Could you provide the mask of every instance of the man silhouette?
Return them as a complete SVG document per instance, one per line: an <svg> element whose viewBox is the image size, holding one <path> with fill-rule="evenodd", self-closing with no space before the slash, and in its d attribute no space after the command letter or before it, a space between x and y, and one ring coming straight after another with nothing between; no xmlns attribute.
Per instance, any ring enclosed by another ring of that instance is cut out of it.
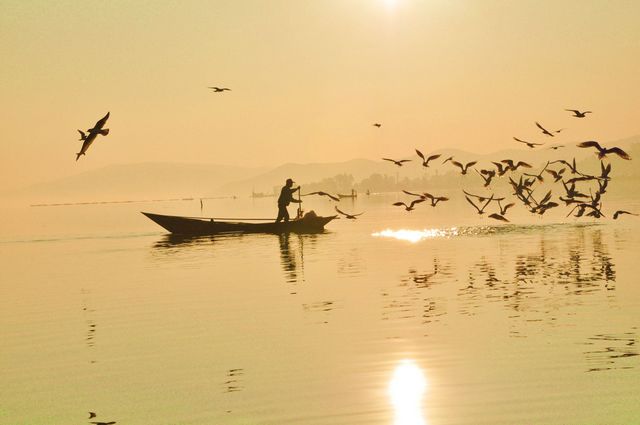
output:
<svg viewBox="0 0 640 425"><path fill-rule="evenodd" d="M301 203L301 200L297 200L293 198L293 193L300 190L300 186L294 189L292 187L294 182L290 177L286 182L285 186L282 187L280 195L278 199L278 215L275 223L282 221L287 222L289 221L289 214L287 210L287 206L292 202L297 203Z"/></svg>

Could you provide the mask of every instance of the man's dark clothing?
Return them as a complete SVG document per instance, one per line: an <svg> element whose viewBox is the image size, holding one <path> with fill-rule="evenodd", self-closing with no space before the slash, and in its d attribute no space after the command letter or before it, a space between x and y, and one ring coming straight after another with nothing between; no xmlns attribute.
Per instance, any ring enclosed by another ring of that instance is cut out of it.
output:
<svg viewBox="0 0 640 425"><path fill-rule="evenodd" d="M279 206L277 220L276 218L276 223L281 221L284 220L284 222L288 222L290 217L286 206Z"/></svg>
<svg viewBox="0 0 640 425"><path fill-rule="evenodd" d="M280 195L278 199L278 216L276 222L283 220L288 223L289 219L289 214L287 210L287 206L292 202L299 202L293 198L293 194L298 190L298 188L294 189L285 186L282 187Z"/></svg>

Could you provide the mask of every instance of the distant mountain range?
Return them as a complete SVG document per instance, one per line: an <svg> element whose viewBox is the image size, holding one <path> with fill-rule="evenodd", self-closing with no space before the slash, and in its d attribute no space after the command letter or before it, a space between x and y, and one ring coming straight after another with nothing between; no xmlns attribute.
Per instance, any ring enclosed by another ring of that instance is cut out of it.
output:
<svg viewBox="0 0 640 425"><path fill-rule="evenodd" d="M10 197L41 203L54 202L108 200L167 198L191 196L201 196L218 193L220 186L244 178L249 175L257 175L265 172L266 168L248 168L210 164L156 163L136 163L111 165L64 178L34 185L6 194Z"/></svg>
<svg viewBox="0 0 640 425"><path fill-rule="evenodd" d="M282 185L287 178L292 178L299 184L310 184L341 174L351 175L356 183L375 174L392 176L397 179L413 179L446 174L456 169L449 164L442 165L442 161L451 155L461 162L479 161L477 167L489 167L491 162L507 158L527 161L533 165L544 164L547 160L561 158L571 160L574 156L578 160L597 165L593 149L576 149L575 144L556 150L549 150L548 145L539 149L520 148L516 143L514 148L486 154L476 154L454 149L448 149L432 151L424 150L425 154L442 154L441 158L432 162L432 166L426 169L420 165L420 161L415 152L408 152L404 158L413 160L401 167L383 160L357 159L328 163L311 163L307 164L287 163L274 168L251 168L205 164L161 163L147 163L112 165L65 178L30 186L21 190L4 193L3 197L16 198L31 202L57 202L186 197L235 196L250 196L252 192L272 193ZM640 135L604 144L608 146L616 145L628 149L635 161L616 161L614 168L618 175L631 174L638 175L640 156Z"/></svg>
<svg viewBox="0 0 640 425"><path fill-rule="evenodd" d="M479 161L477 167L493 167L491 162L507 158L526 161L534 165L543 164L547 161L561 158L570 160L575 157L577 161L586 161L587 165L597 164L593 149L582 149L570 144L557 150L548 149L554 144L549 143L541 149L517 148L520 145L516 143L516 148L486 154L477 154L455 149L444 149L432 151L423 151L424 154L441 154L440 158L431 162L429 168L423 168L415 152L409 152L407 156L393 159L411 159L412 161L399 167L387 161L362 159L331 163L285 164L263 173L220 186L221 193L249 193L253 190L259 192L271 192L282 185L287 178L293 178L297 183L304 184L315 183L326 178L342 174L351 175L356 183L374 174L388 175L400 179L412 179L444 174L458 170L449 164L442 165L443 160L452 156L459 162ZM640 135L634 137L605 144L609 146L615 145L626 148L630 153L635 148L635 155L640 155ZM622 160L616 168L618 172L633 168L637 169L636 163Z"/></svg>

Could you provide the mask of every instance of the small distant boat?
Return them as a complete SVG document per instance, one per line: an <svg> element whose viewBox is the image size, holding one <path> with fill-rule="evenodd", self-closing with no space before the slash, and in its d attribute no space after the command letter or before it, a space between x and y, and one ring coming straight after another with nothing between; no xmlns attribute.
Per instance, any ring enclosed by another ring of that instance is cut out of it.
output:
<svg viewBox="0 0 640 425"><path fill-rule="evenodd" d="M141 213L165 229L174 234L187 235L209 235L223 233L274 233L278 234L283 233L318 233L323 231L325 225L336 218L336 215L327 217L317 216L312 210L301 218L279 223L272 221L258 223L246 222L250 220L263 220L261 219L239 219L236 221L232 219L223 219L175 216L163 215L143 212Z"/></svg>
<svg viewBox="0 0 640 425"><path fill-rule="evenodd" d="M357 198L357 193L356 191L352 189L351 194L338 194L338 197L341 198Z"/></svg>
<svg viewBox="0 0 640 425"><path fill-rule="evenodd" d="M262 198L269 197L273 197L276 195L273 193L265 193L252 191L251 197L254 198Z"/></svg>

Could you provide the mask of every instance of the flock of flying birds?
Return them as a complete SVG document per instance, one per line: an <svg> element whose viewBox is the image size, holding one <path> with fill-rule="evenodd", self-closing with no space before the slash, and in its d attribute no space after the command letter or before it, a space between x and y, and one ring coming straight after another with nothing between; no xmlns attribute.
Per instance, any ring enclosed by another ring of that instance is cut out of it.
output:
<svg viewBox="0 0 640 425"><path fill-rule="evenodd" d="M575 158L571 162L561 159L550 161L538 172L522 172L516 179L515 172L519 169L532 169L531 165L523 161L508 159L492 162L491 168L473 168L479 161L460 162L451 157L444 159L442 166L448 162L459 170L461 175L467 175L470 170L475 171L482 179L486 188L490 187L494 178L503 178L506 174L516 200L523 204L533 214L544 215L547 211L561 205L552 199L552 190L547 191L542 197L536 192L537 186L550 176L554 184L561 183L565 193L557 199L572 208L567 216L601 218L605 216L602 210L602 197L606 192L610 179L611 163L604 164L609 155L616 155L625 160L631 160L630 156L619 147L605 148L595 141L586 141L576 145L581 148L595 148L597 156L600 161L600 175L591 175L577 169ZM487 216L493 219L508 222L506 215L511 207L515 206L515 202L508 202L503 205L506 198L492 194L488 196L470 193L463 189L465 199L476 211L479 215L483 215L490 205L496 204L498 209ZM83 144L80 151L76 155L76 161L84 154L98 135L107 136L110 130L103 128L111 113L108 113L85 132L78 130ZM402 190L414 198L408 204L404 202L394 202L393 206L403 207L407 211L413 211L418 204L428 201L432 208L450 199L446 196L436 196L426 192L418 193ZM432 161L440 159L442 154L424 155L420 150L415 149L423 168L429 168ZM565 129L548 129L538 122L534 122L536 126L546 137L553 137ZM597 184L595 194L589 187L589 194L583 193L575 185L589 182ZM582 111L575 109L566 109L573 117L584 118L593 111ZM545 144L528 141L513 137L515 141L533 149ZM399 167L413 160L403 159L381 158ZM347 219L355 219L364 213L351 214L345 212L336 207L336 211ZM323 191L317 191L305 195L315 195L326 196L338 202L339 198ZM624 210L614 211L613 220L624 214L639 215ZM232 90L226 87L207 87L217 93ZM557 150L565 145L552 145L549 149ZM379 129L383 125L377 122L372 124ZM552 166L560 168L548 168Z"/></svg>
<svg viewBox="0 0 640 425"><path fill-rule="evenodd" d="M548 161L540 171L523 172L533 168L527 162L508 159L493 162L491 167L478 169L473 168L479 161L460 162L451 157L445 158L441 165L448 163L459 169L461 175L467 175L471 169L482 179L485 188L489 188L494 179L506 177L513 191L514 200L525 206L531 213L542 216L549 210L560 206L559 201L571 208L567 216L601 218L606 216L602 210L602 197L606 192L610 180L611 164L605 161L612 154L626 160L632 159L623 149L616 147L607 148L594 141L586 141L576 145L581 148L595 148L597 156L600 161L600 175L594 175L578 170L575 159L570 162L563 159ZM463 188L465 199L479 215L484 215L492 204L498 208L487 216L498 221L509 222L506 216L509 209L515 206L517 202L508 202L504 196L472 194ZM450 199L446 196L437 196L427 192L418 193L402 190L406 194L414 198L408 202L394 202L393 206L401 207L407 211L414 211L417 205L428 201L432 208ZM554 201L551 189L543 194L539 192L539 186L546 178L554 184L561 184L565 192ZM424 155L421 150L415 149L423 168L429 168L432 162L441 159L442 154ZM534 122L536 126L546 137L553 137L565 129L548 129L538 122ZM524 144L532 150L545 144L532 142L513 137L516 142ZM381 158L399 167L414 160L404 159ZM575 109L566 109L577 118L584 118L593 111L582 111ZM624 214L639 215L628 211L618 210L613 213L613 220ZM598 184L594 191L589 187L587 195L585 187L577 188L585 183ZM355 219L354 215L341 212L336 206L337 211L348 218ZM553 145L548 148L556 151L565 145ZM323 192L314 192L314 194L326 195L336 198ZM373 126L380 128L383 124L375 122ZM515 174L520 169L520 175Z"/></svg>

